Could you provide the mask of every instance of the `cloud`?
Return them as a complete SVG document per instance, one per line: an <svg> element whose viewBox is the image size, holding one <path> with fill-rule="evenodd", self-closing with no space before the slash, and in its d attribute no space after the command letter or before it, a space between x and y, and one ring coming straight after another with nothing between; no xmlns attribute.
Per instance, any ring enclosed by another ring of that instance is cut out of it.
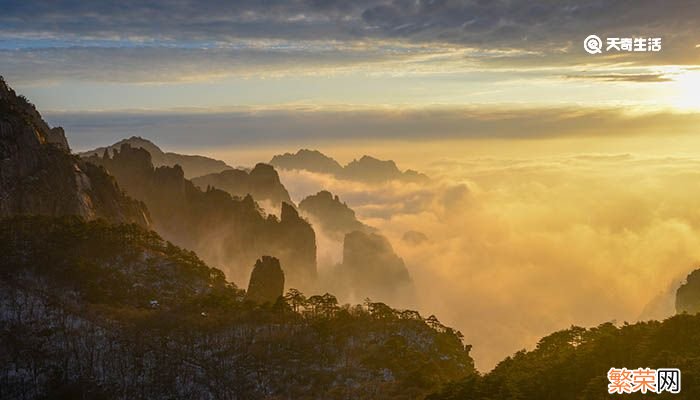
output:
<svg viewBox="0 0 700 400"><path fill-rule="evenodd" d="M695 64L700 58L697 42L700 4L690 0L676 0L669 3L652 0L632 1L571 0L544 4L523 0L480 1L476 0L420 0L328 1L308 0L256 2L185 1L174 2L162 0L113 2L105 1L82 2L59 0L55 1L4 1L0 22L0 37L5 48L89 47L93 52L118 59L126 48L149 47L154 54L177 58L178 50L197 48L211 50L244 42L246 46L301 60L307 49L291 47L289 43L302 42L311 47L326 47L338 53L353 53L345 47L351 44L361 46L371 42L381 42L381 51L364 54L365 60L378 60L392 55L409 45L432 46L439 55L449 48L457 55L465 55L472 64L487 66L524 66L618 64L623 63L641 65L670 64ZM609 54L592 57L582 50L582 39L593 33L603 36L663 37L663 52L650 54ZM51 59L52 55L46 52L34 52L19 56ZM325 55L321 51L306 63L311 68L317 55L322 61ZM216 57L218 50L203 53ZM263 60L267 56L251 52ZM465 54L464 49L474 50Z"/></svg>
<svg viewBox="0 0 700 400"><path fill-rule="evenodd" d="M146 135L151 139L166 146L179 147L275 146L280 147L289 144L317 147L329 142L360 140L413 141L447 139L535 139L554 138L621 137L655 135L661 133L680 135L694 133L700 117L697 113L679 113L659 111L636 113L624 108L610 108L606 109L574 107L534 108L473 107L371 108L341 109L291 106L287 108L241 109L237 111L207 113L187 111L147 112L45 113L52 124L64 126L75 149L86 149L112 143L129 135ZM207 136L193 135L192 132L207 132Z"/></svg>
<svg viewBox="0 0 700 400"><path fill-rule="evenodd" d="M569 75L565 78L572 79L595 80L611 82L625 82L648 83L669 82L674 80L665 74L656 73L644 74L624 74L620 73L618 74L589 74Z"/></svg>
<svg viewBox="0 0 700 400"><path fill-rule="evenodd" d="M356 211L359 218L389 237L394 248L405 261L416 284L416 303L421 313L434 313L444 322L461 330L472 345L478 368L490 369L496 362L522 348L532 348L540 337L573 324L592 327L605 321L632 322L641 317L665 318L672 313L672 289L700 261L700 214L694 201L700 194L700 158L656 158L624 153L620 154L586 154L520 159L499 158L459 159L436 163L429 170L435 177L428 186L393 184L376 186L338 181L329 176L303 172L282 172L282 181L297 199L322 187L336 193ZM417 245L400 240L411 229L425 233L429 240ZM392 304L398 307L408 307L414 304Z"/></svg>

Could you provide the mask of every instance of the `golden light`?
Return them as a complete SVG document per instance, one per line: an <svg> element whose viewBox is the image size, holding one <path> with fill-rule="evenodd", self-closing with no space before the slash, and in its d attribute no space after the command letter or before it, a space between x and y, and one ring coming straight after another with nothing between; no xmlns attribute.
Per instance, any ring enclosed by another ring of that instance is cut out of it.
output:
<svg viewBox="0 0 700 400"><path fill-rule="evenodd" d="M690 70L692 71L684 71L673 77L673 89L670 101L674 108L689 110L700 110L700 71Z"/></svg>

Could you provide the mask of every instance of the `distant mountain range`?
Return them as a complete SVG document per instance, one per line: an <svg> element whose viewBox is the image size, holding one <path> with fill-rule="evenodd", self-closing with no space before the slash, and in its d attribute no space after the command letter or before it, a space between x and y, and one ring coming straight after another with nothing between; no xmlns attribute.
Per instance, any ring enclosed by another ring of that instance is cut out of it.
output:
<svg viewBox="0 0 700 400"><path fill-rule="evenodd" d="M249 171L241 169L230 169L193 178L192 181L195 185L204 190L208 187L214 187L225 191L233 196L242 197L250 194L256 201L268 201L275 207L280 207L282 202L294 205L287 190L281 182L278 173L270 164L258 163L253 169Z"/></svg>
<svg viewBox="0 0 700 400"><path fill-rule="evenodd" d="M119 150L123 144L128 144L134 148L142 148L146 150L150 153L152 162L155 167L180 165L185 175L185 178L191 178L232 169L229 165L222 161L199 155L186 155L162 151L157 145L146 139L136 136L118 141L112 145L105 147L101 147L77 154L82 157L89 157L97 155L103 156L106 150L111 154L116 150Z"/></svg>
<svg viewBox="0 0 700 400"><path fill-rule="evenodd" d="M334 159L316 150L301 149L295 153L287 153L280 155L276 155L271 159L270 164L281 169L294 170L305 170L318 173L330 174L340 179L359 181L370 183L379 183L394 180L409 182L426 182L430 179L425 175L413 170L401 171L393 161L389 160L383 161L367 155L363 156L358 160L354 160L343 167Z"/></svg>

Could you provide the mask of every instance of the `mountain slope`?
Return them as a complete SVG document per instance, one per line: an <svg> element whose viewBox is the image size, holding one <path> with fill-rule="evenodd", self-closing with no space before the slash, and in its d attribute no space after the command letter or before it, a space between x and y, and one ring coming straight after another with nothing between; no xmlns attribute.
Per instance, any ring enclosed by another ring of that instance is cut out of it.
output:
<svg viewBox="0 0 700 400"><path fill-rule="evenodd" d="M231 169L225 162L207 157L198 155L187 155L169 152L165 152L152 142L146 139L136 136L127 139L123 139L112 145L105 147L101 147L78 154L82 157L101 156L107 151L111 154L116 150L120 149L123 144L128 144L132 147L145 149L150 153L154 166L169 166L180 165L187 179Z"/></svg>
<svg viewBox="0 0 700 400"><path fill-rule="evenodd" d="M123 195L113 179L105 171L70 154L68 144L61 128L50 128L32 104L23 97L18 95L0 77L0 218L16 215L35 214L58 216L65 215L76 215L89 219L102 218L116 222L133 222L148 225L148 214L143 205Z"/></svg>
<svg viewBox="0 0 700 400"><path fill-rule="evenodd" d="M246 294L224 280L222 272L208 267L192 253L169 244L156 235L135 225L109 225L103 221L85 222L77 218L23 217L5 220L0 225L0 375L0 398L47 398L158 399L186 398L269 399L362 399L419 398L447 382L475 374L471 359L459 333L440 324L434 317L424 319L416 312L394 310L381 303L371 303L361 306L339 306L331 294L307 297L294 290L273 306L260 307L244 300Z"/></svg>
<svg viewBox="0 0 700 400"><path fill-rule="evenodd" d="M154 168L149 154L146 150L123 144L120 150L105 158L94 156L85 159L90 162L103 166L114 176L128 194L144 202L151 211L154 229L166 238L181 246L192 249L206 261L224 268L229 278L238 281L248 280L250 266L263 255L270 255L279 259L287 275L288 282L296 287L307 288L314 282L316 275L316 248L315 233L309 224L301 218L292 206L282 202L280 219L273 215L265 216L250 195L242 199L233 198L226 192L216 189L201 190L184 177L184 172L179 166Z"/></svg>

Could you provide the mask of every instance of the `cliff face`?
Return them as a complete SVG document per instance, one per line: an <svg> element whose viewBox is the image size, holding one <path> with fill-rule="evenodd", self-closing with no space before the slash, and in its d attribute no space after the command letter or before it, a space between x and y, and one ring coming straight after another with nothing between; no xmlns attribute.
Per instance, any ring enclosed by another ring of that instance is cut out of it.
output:
<svg viewBox="0 0 700 400"><path fill-rule="evenodd" d="M71 154L62 127L50 128L32 104L23 97L18 95L0 78L0 217L31 214L56 216L75 215L88 219L102 218L115 222L132 222L148 226L148 215L143 205L123 195L113 179L103 170L87 163Z"/></svg>
<svg viewBox="0 0 700 400"><path fill-rule="evenodd" d="M165 152L152 142L146 139L136 136L122 140L110 146L98 148L78 154L85 158L96 156L102 156L106 151L110 154L115 150L119 150L123 144L128 144L134 148L141 148L147 151L151 154L152 162L154 166L172 166L179 165L183 170L186 178L191 178L231 169L225 162L207 157L196 155L187 155L169 152Z"/></svg>
<svg viewBox="0 0 700 400"><path fill-rule="evenodd" d="M204 190L209 186L223 190L236 197L244 197L249 194L257 201L269 201L274 207L280 207L282 202L293 204L288 192L281 182L278 174L274 167L268 164L258 163L250 172L240 169L233 169L205 175L192 179L194 184Z"/></svg>
<svg viewBox="0 0 700 400"><path fill-rule="evenodd" d="M264 256L257 260L252 271L246 295L246 299L253 302L261 304L269 303L273 304L283 295L284 289L284 273L277 258L268 256Z"/></svg>
<svg viewBox="0 0 700 400"><path fill-rule="evenodd" d="M86 159L90 162L104 166L117 180L128 194L144 202L152 213L154 228L167 239L181 246L195 250L204 260L225 270L231 280L240 282L248 279L249 266L264 254L277 257L285 268L289 282L297 287L307 288L316 278L316 244L314 231L306 221L300 218L292 206L282 203L281 219L271 216L265 216L251 196L238 199L219 189L201 190L185 178L183 170L179 166L154 168L148 151L124 144L121 149L106 157L93 156Z"/></svg>

